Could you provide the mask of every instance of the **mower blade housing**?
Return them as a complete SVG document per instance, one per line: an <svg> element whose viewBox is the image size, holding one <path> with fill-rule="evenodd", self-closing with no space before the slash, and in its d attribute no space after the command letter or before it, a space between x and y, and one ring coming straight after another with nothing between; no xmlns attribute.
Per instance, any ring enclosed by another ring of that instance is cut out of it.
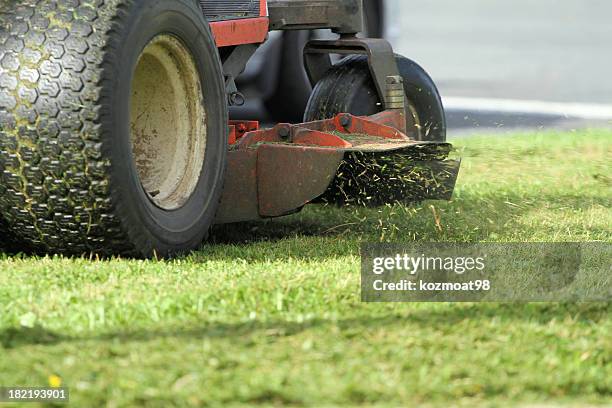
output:
<svg viewBox="0 0 612 408"><path fill-rule="evenodd" d="M231 122L228 170L224 191L216 220L217 224L248 221L283 216L297 212L306 204L315 201L344 205L378 206L388 204L436 199L448 200L452 196L460 165L459 161L447 159L452 149L451 144L413 140L400 131L405 120L402 112L390 110L368 117L358 117L347 114L341 114L332 119L294 125L280 124L271 129L259 130L256 122Z"/></svg>

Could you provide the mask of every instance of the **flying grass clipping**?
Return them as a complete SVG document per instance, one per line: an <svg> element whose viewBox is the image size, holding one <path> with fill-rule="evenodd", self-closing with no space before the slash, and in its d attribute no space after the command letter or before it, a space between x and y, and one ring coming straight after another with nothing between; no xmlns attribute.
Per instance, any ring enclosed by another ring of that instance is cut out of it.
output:
<svg viewBox="0 0 612 408"><path fill-rule="evenodd" d="M435 143L412 146L389 152L351 152L346 154L330 187L321 199L323 202L341 206L350 205L369 207L398 203L406 204L431 199L450 200L460 168L460 161L450 157L453 147L449 144L439 144Z"/></svg>

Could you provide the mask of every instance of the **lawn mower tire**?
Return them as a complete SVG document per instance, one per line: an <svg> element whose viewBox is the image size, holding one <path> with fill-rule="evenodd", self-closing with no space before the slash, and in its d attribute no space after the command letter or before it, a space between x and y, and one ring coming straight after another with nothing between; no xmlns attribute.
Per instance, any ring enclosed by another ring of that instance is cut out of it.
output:
<svg viewBox="0 0 612 408"><path fill-rule="evenodd" d="M284 122L300 122L312 91L312 87L304 68L303 51L307 42L313 39L332 38L333 34L329 32L315 32L303 30L285 31L282 35L282 48L279 59L278 70L275 74L278 79L274 93L266 99L264 103L269 113L275 121ZM385 29L385 9L383 0L364 0L365 30L363 35L370 38L383 38Z"/></svg>
<svg viewBox="0 0 612 408"><path fill-rule="evenodd" d="M373 207L394 203L410 204L428 199L450 199L458 171L458 161L447 161L452 146L446 143L446 124L444 111L438 90L429 75L415 62L400 56L395 56L403 82L406 100L406 133L411 139L422 143L393 151L357 151L346 154L331 185L319 201L339 205L356 205ZM356 55L347 57L331 68L315 86L305 113L304 121L308 122L332 118L341 113L349 113L356 116L368 117L383 111L384 107L372 77L366 56Z"/></svg>
<svg viewBox="0 0 612 408"><path fill-rule="evenodd" d="M165 257L187 252L200 246L213 221L222 190L226 164L228 129L228 117L222 69L214 39L198 5L195 0L28 0L22 1L0 0L0 203L0 214L6 222L0 225L2 237L10 230L19 244L45 253L119 255L142 257Z"/></svg>
<svg viewBox="0 0 612 408"><path fill-rule="evenodd" d="M7 222L0 216L0 252L6 252L10 253L17 252L20 250L17 246L17 241L10 229ZM25 248L21 248L22 252Z"/></svg>
<svg viewBox="0 0 612 408"><path fill-rule="evenodd" d="M340 113L350 113L357 116L369 116L382 111L383 107L369 68L367 56L356 55L347 57L335 65L326 74L316 85L308 103L304 117L305 122L331 118ZM423 68L413 61L401 56L396 56L399 71L403 79L408 109L412 115L407 115L407 134L414 134L416 140L442 142L446 141L446 122L444 110L440 95L433 81Z"/></svg>

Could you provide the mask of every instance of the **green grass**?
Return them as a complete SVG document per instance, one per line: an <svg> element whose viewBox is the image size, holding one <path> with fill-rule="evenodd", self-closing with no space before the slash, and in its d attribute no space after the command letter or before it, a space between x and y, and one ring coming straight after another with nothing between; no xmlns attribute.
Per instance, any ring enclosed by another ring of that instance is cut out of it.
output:
<svg viewBox="0 0 612 408"><path fill-rule="evenodd" d="M604 405L612 403L612 329L610 304L362 304L359 300L359 242L366 241L410 242L415 241L612 241L611 179L612 133L601 130L566 134L554 133L460 139L455 142L465 161L453 202L428 202L416 207L389 207L377 210L310 207L301 214L286 219L215 229L213 242L186 258L170 262L119 260L98 262L81 259L0 257L0 385L46 385L50 375L59 375L70 389L74 406L163 406L253 404L415 406L564 404L570 406Z"/></svg>

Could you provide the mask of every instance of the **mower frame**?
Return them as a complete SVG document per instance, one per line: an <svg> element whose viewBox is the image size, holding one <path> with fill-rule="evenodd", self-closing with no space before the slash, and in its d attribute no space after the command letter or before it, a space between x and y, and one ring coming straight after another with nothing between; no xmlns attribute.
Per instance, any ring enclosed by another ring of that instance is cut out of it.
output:
<svg viewBox="0 0 612 408"><path fill-rule="evenodd" d="M346 113L327 120L291 125L283 122L270 129L260 129L257 121L230 121L230 150L228 156L228 175L215 223L221 224L284 216L296 212L325 193L346 153L372 151L396 152L403 149L426 146L429 142L418 141L416 135L407 135L406 118L410 113L405 99L403 83L392 47L387 40L356 37L363 28L364 12L363 0L270 0L259 3L259 16L211 21L211 28L221 56L229 106L243 105L245 98L238 90L235 80L244 70L248 61L265 40L268 31L280 30L330 29L340 37L333 40L313 40L307 43L303 51L305 68L312 85L316 85L333 66L330 54L351 55L365 55L384 112L365 118L356 117ZM348 143L338 135L361 133L379 139L368 145Z"/></svg>
<svg viewBox="0 0 612 408"><path fill-rule="evenodd" d="M211 29L221 53L228 92L228 101L230 106L240 105L244 103L244 96L238 92L235 82L236 77L245 70L246 65L261 43L265 42L268 31L279 30L299 30L330 29L341 36L335 40L313 40L307 43L304 50L304 63L311 84L315 85L332 66L331 54L350 55L366 55L377 90L385 108L393 106L394 100L386 91L387 77L398 77L399 73L392 46L386 39L357 38L357 34L363 30L364 14L363 0L267 0L261 0L259 7L260 15L256 17L240 18L211 22ZM227 47L234 47L226 51Z"/></svg>

